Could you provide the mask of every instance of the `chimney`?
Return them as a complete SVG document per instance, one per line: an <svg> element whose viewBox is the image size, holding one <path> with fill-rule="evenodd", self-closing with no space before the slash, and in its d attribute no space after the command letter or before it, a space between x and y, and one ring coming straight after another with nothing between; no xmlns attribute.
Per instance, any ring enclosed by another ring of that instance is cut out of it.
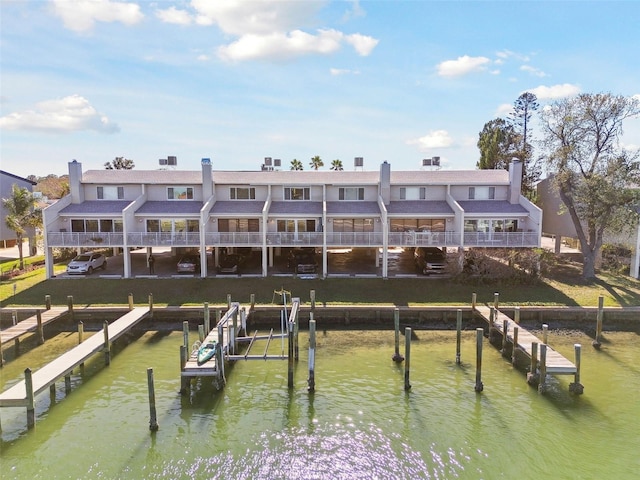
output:
<svg viewBox="0 0 640 480"><path fill-rule="evenodd" d="M517 158L513 158L509 166L509 181L510 185L509 190L509 203L514 204L518 204L521 193L522 181L523 169L523 165L521 161Z"/></svg>
<svg viewBox="0 0 640 480"><path fill-rule="evenodd" d="M380 171L380 182L379 193L382 198L385 205L388 205L390 202L390 193L391 189L390 186L391 182L390 177L391 168L389 162L385 161L381 164Z"/></svg>
<svg viewBox="0 0 640 480"><path fill-rule="evenodd" d="M68 163L70 193L72 197L72 203L76 204L84 202L84 190L81 185L82 177L82 164L75 159Z"/></svg>
<svg viewBox="0 0 640 480"><path fill-rule="evenodd" d="M202 183L203 201L207 201L213 194L213 185L212 170L212 166L210 158L202 158L201 162L202 168Z"/></svg>

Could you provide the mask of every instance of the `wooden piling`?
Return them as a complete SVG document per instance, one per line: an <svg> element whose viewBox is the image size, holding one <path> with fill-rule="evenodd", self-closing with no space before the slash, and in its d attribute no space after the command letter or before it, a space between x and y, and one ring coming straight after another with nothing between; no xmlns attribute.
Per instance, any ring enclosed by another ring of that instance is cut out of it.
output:
<svg viewBox="0 0 640 480"><path fill-rule="evenodd" d="M130 311L134 309L134 306L133 293L129 293L128 296L128 303L129 309Z"/></svg>
<svg viewBox="0 0 640 480"><path fill-rule="evenodd" d="M457 312L456 325L456 364L461 364L461 341L462 319L462 310L458 308Z"/></svg>
<svg viewBox="0 0 640 480"><path fill-rule="evenodd" d="M149 401L150 415L149 426L150 430L154 432L158 430L159 428L157 421L156 407L155 402L155 393L154 382L153 369L148 367L147 372L147 377L148 389Z"/></svg>
<svg viewBox="0 0 640 480"><path fill-rule="evenodd" d="M52 383L49 387L50 403L53 405L56 401L56 388L55 383Z"/></svg>
<svg viewBox="0 0 640 480"><path fill-rule="evenodd" d="M51 308L51 296L49 295L45 295L45 308L46 310L50 310Z"/></svg>
<svg viewBox="0 0 640 480"><path fill-rule="evenodd" d="M394 327L395 341L394 343L395 347L394 354L391 359L395 362L401 362L405 359L400 354L399 348L400 340L400 332L399 313L399 309L395 307L394 312Z"/></svg>
<svg viewBox="0 0 640 480"><path fill-rule="evenodd" d="M472 294L472 310L474 311L476 310L477 302L477 295L474 291Z"/></svg>
<svg viewBox="0 0 640 480"><path fill-rule="evenodd" d="M255 308L255 294L253 293L251 294L250 295L250 311L253 311Z"/></svg>
<svg viewBox="0 0 640 480"><path fill-rule="evenodd" d="M515 307L514 308L514 322L518 324L520 323L520 308L521 307L517 306Z"/></svg>
<svg viewBox="0 0 640 480"><path fill-rule="evenodd" d="M204 325L198 325L198 336L199 340L201 343L203 342L205 338Z"/></svg>
<svg viewBox="0 0 640 480"><path fill-rule="evenodd" d="M40 345L44 344L44 335L42 321L42 316L41 311L39 308L36 312L37 320L37 341L38 345Z"/></svg>
<svg viewBox="0 0 640 480"><path fill-rule="evenodd" d="M68 313L72 322L74 321L74 311L73 300L73 296L69 295L68 297L67 295L68 309Z"/></svg>
<svg viewBox="0 0 640 480"><path fill-rule="evenodd" d="M210 325L210 312L209 303L205 301L203 309L204 321L204 327L205 335L208 335L211 330Z"/></svg>
<svg viewBox="0 0 640 480"><path fill-rule="evenodd" d="M0 343L0 367L3 367L5 362L4 359L3 352L3 348L1 342Z"/></svg>
<svg viewBox="0 0 640 480"><path fill-rule="evenodd" d="M35 406L34 397L32 376L32 372L30 368L26 368L24 372L25 376L25 381L27 418L27 426L29 429L35 427Z"/></svg>
<svg viewBox="0 0 640 480"><path fill-rule="evenodd" d="M540 346L540 351L539 378L538 389L539 393L544 394L547 388L546 379L546 361L547 345L543 342Z"/></svg>
<svg viewBox="0 0 640 480"><path fill-rule="evenodd" d="M514 325L513 334L512 353L511 358L513 367L514 366L516 366L517 362L516 353L518 349L518 339L519 327Z"/></svg>
<svg viewBox="0 0 640 480"><path fill-rule="evenodd" d="M104 321L103 327L104 333L104 345L105 361L105 365L110 365L111 357L110 345L109 338L108 327L109 325L107 321Z"/></svg>
<svg viewBox="0 0 640 480"><path fill-rule="evenodd" d="M71 391L71 375L70 373L64 376L65 388L65 394L68 395Z"/></svg>
<svg viewBox="0 0 640 480"><path fill-rule="evenodd" d="M187 347L184 345L180 345L180 371L183 372L186 365L187 359ZM181 395L185 395L189 389L190 381L189 377L183 376L181 374L181 384L179 392Z"/></svg>
<svg viewBox="0 0 640 480"><path fill-rule="evenodd" d="M311 318L309 322L309 341L308 364L309 371L308 386L308 392L315 392L315 361L316 339L316 321L312 319L313 314L311 314Z"/></svg>
<svg viewBox="0 0 640 480"><path fill-rule="evenodd" d="M489 323L490 328L493 328L495 319L495 309L492 305L490 308Z"/></svg>
<svg viewBox="0 0 640 480"><path fill-rule="evenodd" d="M232 353L235 355L238 349L237 335L238 329L238 310L236 309L233 314L232 317L232 322L233 330L232 328L230 339L232 339Z"/></svg>
<svg viewBox="0 0 640 480"><path fill-rule="evenodd" d="M183 344L186 349L190 348L189 347L189 322L187 321L183 321Z"/></svg>
<svg viewBox="0 0 640 480"><path fill-rule="evenodd" d="M153 319L154 314L153 309L154 302L152 293L149 293L148 297L149 309L149 318L152 319Z"/></svg>
<svg viewBox="0 0 640 480"><path fill-rule="evenodd" d="M508 320L504 318L503 323L503 330L502 347L501 352L503 356L505 356L508 350Z"/></svg>
<svg viewBox="0 0 640 480"><path fill-rule="evenodd" d="M405 359L404 382L404 387L405 391L411 389L410 378L410 353L412 330L410 327L405 327Z"/></svg>
<svg viewBox="0 0 640 480"><path fill-rule="evenodd" d="M84 331L83 326L83 322L81 321L79 321L78 326L78 344L81 344L83 341Z"/></svg>
<svg viewBox="0 0 640 480"><path fill-rule="evenodd" d="M294 345L294 333L293 329L290 324L288 327L288 388L292 389L294 385L294 351L293 353Z"/></svg>
<svg viewBox="0 0 640 480"><path fill-rule="evenodd" d="M316 301L316 291L314 290L310 290L310 296L311 308L311 312L315 313Z"/></svg>
<svg viewBox="0 0 640 480"><path fill-rule="evenodd" d="M578 395L583 394L584 390L583 386L580 382L580 375L581 353L581 344L574 344L575 361L576 371L574 375L574 382L569 385L569 391L574 394Z"/></svg>
<svg viewBox="0 0 640 480"><path fill-rule="evenodd" d="M231 310L232 298L231 294L227 294L227 310Z"/></svg>
<svg viewBox="0 0 640 480"><path fill-rule="evenodd" d="M219 308L215 310L216 324L217 326L220 323L221 319L221 308L220 310Z"/></svg>
<svg viewBox="0 0 640 480"><path fill-rule="evenodd" d="M494 295L494 306L495 310L499 310L499 292L495 292Z"/></svg>
<svg viewBox="0 0 640 480"><path fill-rule="evenodd" d="M604 297L599 295L598 304L596 331L595 339L592 343L592 346L598 349L602 346L600 340L602 332L603 314L603 309Z"/></svg>
<svg viewBox="0 0 640 480"><path fill-rule="evenodd" d="M542 336L543 344L548 344L548 326L547 324L543 324L542 327Z"/></svg>
<svg viewBox="0 0 640 480"><path fill-rule="evenodd" d="M539 380L538 369L538 361L537 357L538 347L538 342L532 342L531 347L531 355L529 371L527 375L527 382L531 385L537 385Z"/></svg>
<svg viewBox="0 0 640 480"><path fill-rule="evenodd" d="M484 332L483 328L476 328L476 375L475 386L474 388L476 392L483 392L483 384L481 380L482 358L482 349Z"/></svg>
<svg viewBox="0 0 640 480"><path fill-rule="evenodd" d="M294 360L297 362L299 359L299 315L297 321L293 324L294 334Z"/></svg>

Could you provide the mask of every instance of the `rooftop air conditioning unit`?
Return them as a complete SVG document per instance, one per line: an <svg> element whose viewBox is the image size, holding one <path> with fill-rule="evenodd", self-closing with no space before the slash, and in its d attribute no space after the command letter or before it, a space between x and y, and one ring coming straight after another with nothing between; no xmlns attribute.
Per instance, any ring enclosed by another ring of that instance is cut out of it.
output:
<svg viewBox="0 0 640 480"><path fill-rule="evenodd" d="M167 165L172 166L176 166L177 164L177 157L175 156L168 156L167 159Z"/></svg>
<svg viewBox="0 0 640 480"><path fill-rule="evenodd" d="M422 166L431 166L432 164L432 160L431 158L427 158L422 160Z"/></svg>
<svg viewBox="0 0 640 480"><path fill-rule="evenodd" d="M440 158L439 156L435 156L433 157L432 158L432 165L435 166L440 166Z"/></svg>
<svg viewBox="0 0 640 480"><path fill-rule="evenodd" d="M270 157L265 157L264 160L264 165L267 166L271 166L272 164L272 158Z"/></svg>
<svg viewBox="0 0 640 480"><path fill-rule="evenodd" d="M168 161L166 160L168 159L161 159L163 158L159 159L159 165L164 166L166 166Z"/></svg>
<svg viewBox="0 0 640 480"><path fill-rule="evenodd" d="M281 167L281 159L273 159L274 168L275 167Z"/></svg>
<svg viewBox="0 0 640 480"><path fill-rule="evenodd" d="M355 157L354 160L354 167L363 167L363 157Z"/></svg>

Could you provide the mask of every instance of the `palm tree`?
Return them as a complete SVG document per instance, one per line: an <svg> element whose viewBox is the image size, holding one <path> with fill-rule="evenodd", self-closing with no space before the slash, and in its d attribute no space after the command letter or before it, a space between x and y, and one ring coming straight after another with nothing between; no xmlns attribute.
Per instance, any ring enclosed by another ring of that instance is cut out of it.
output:
<svg viewBox="0 0 640 480"><path fill-rule="evenodd" d="M19 254L19 264L21 271L24 267L22 245L24 236L28 227L38 227L42 226L42 211L37 206L37 201L31 192L26 188L13 184L10 198L2 199L3 206L8 213L5 218L5 223L8 228L16 233L16 238Z"/></svg>
<svg viewBox="0 0 640 480"><path fill-rule="evenodd" d="M319 168L324 166L324 164L320 157L320 156L317 155L311 158L310 167L317 171Z"/></svg>
<svg viewBox="0 0 640 480"><path fill-rule="evenodd" d="M303 170L303 163L296 159L293 159L291 162L290 170L295 170L299 171Z"/></svg>
<svg viewBox="0 0 640 480"><path fill-rule="evenodd" d="M331 164L331 165L330 169L336 171L341 171L343 170L343 166L342 161L338 159L334 159Z"/></svg>

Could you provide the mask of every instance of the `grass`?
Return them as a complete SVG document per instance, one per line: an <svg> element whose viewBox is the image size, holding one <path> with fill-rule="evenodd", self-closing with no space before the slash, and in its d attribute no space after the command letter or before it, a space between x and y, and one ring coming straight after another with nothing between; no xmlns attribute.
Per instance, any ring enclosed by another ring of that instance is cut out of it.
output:
<svg viewBox="0 0 640 480"><path fill-rule="evenodd" d="M578 306L598 306L598 296L604 296L604 305L610 307L640 306L640 282L629 277L601 273L594 282L581 279L579 267L563 264L544 280L531 285L494 284L490 285L464 285L447 279L399 278L394 279L362 278L300 279L288 277L244 278L124 279L102 279L97 277L45 280L44 269L38 269L4 282L0 287L0 303L5 307L43 305L45 296L50 294L53 305L67 305L67 296L72 295L76 306L127 305L129 293L133 294L135 304L140 305L147 303L149 294L153 294L154 304L160 306L202 305L203 301L215 305L225 305L228 293L234 301L249 302L251 294L255 294L256 304L281 303L281 297L273 293L283 288L306 303L310 301L310 290L315 290L317 303L332 305L367 305L376 304L390 306L460 305L469 304L475 291L479 302L492 302L495 291L500 293L500 302L505 305Z"/></svg>

